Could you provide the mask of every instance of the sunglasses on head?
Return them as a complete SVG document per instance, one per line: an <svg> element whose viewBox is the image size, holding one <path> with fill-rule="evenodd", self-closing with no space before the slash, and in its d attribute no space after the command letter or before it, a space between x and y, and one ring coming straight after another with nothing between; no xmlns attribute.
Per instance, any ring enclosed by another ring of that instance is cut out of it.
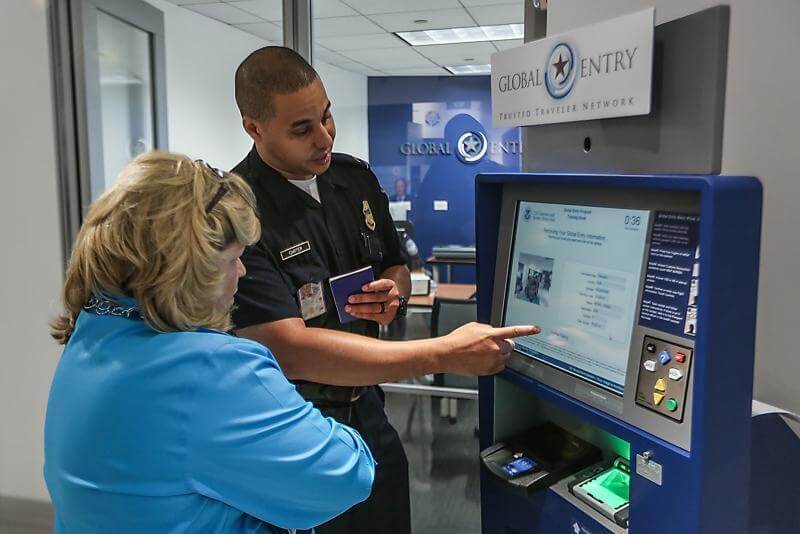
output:
<svg viewBox="0 0 800 534"><path fill-rule="evenodd" d="M220 186L205 208L205 213L207 216L216 205L228 191L228 188L222 171L210 165L205 161L198 159L196 162L204 165L216 175L220 180Z"/></svg>

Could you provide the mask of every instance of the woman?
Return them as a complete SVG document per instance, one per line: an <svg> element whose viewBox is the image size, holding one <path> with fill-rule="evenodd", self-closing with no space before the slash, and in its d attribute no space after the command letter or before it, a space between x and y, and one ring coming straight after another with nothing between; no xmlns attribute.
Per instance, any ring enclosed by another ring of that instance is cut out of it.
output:
<svg viewBox="0 0 800 534"><path fill-rule="evenodd" d="M368 497L374 475L374 460L358 433L325 417L300 397L282 373L273 355L260 344L225 334L231 328L230 311L238 280L245 272L238 256L260 237L252 192L240 178L177 155L154 151L139 157L125 168L116 184L93 204L77 238L67 272L63 294L65 312L54 322L52 336L66 345L51 387L45 430L45 478L56 509L56 533L269 532L282 528L312 528Z"/></svg>

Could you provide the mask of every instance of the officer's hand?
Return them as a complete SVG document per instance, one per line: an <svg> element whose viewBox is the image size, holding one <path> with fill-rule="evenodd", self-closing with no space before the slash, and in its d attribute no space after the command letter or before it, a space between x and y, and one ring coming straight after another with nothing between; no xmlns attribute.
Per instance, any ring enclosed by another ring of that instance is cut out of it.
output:
<svg viewBox="0 0 800 534"><path fill-rule="evenodd" d="M345 311L357 318L374 321L382 325L388 325L395 317L399 304L399 292L394 281L390 279L379 279L362 286L362 293L350 296Z"/></svg>
<svg viewBox="0 0 800 534"><path fill-rule="evenodd" d="M443 372L465 375L478 376L494 374L504 369L514 348L514 341L510 338L538 334L541 330L536 326L514 326L498 328L479 323L470 323L459 328L442 338L449 345L448 352L443 359L445 368Z"/></svg>

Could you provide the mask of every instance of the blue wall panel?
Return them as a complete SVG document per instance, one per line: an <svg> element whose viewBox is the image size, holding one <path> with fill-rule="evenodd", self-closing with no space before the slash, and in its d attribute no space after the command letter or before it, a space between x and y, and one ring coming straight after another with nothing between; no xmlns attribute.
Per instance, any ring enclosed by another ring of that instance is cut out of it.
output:
<svg viewBox="0 0 800 534"><path fill-rule="evenodd" d="M478 173L519 171L521 148L518 128L492 129L491 123L490 83L487 76L467 77L403 77L369 78L368 105L370 164L390 198L396 194L396 182L403 180L413 210L408 214L415 227L415 238L423 258L429 255L434 244L475 244L475 177ZM475 282L475 270L468 267L454 268L454 282ZM448 211L434 211L434 200L448 202Z"/></svg>

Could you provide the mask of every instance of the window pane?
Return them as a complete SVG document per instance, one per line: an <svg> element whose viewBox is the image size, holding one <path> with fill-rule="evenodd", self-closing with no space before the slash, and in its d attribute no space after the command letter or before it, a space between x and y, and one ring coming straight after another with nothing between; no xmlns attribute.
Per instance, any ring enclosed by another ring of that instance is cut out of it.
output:
<svg viewBox="0 0 800 534"><path fill-rule="evenodd" d="M151 57L151 38L148 33L101 11L97 11L97 23L100 100L102 127L103 180L92 180L92 201L96 198L114 181L121 170L132 158L154 147L153 91Z"/></svg>

